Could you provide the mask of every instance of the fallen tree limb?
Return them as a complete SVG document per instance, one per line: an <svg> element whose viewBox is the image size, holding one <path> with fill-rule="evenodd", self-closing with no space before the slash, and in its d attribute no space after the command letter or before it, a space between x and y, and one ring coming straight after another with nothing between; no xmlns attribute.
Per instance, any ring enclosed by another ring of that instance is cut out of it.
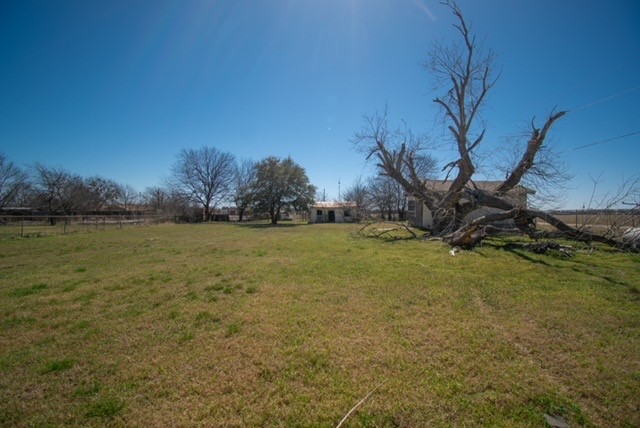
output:
<svg viewBox="0 0 640 428"><path fill-rule="evenodd" d="M337 425L336 428L340 428L353 411L368 399L370 395L378 389L388 381L388 379L386 379L373 389L362 399L354 406L350 409L348 413L343 417Z"/></svg>

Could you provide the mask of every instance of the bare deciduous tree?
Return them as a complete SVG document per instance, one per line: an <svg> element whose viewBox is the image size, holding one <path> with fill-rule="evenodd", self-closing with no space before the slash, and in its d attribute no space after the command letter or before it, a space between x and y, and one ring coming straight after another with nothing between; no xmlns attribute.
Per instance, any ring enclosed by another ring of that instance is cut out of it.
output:
<svg viewBox="0 0 640 428"><path fill-rule="evenodd" d="M135 205L139 203L141 199L141 195L132 185L127 184L125 185L120 185L118 191L117 197L117 201L122 207L125 212L130 211Z"/></svg>
<svg viewBox="0 0 640 428"><path fill-rule="evenodd" d="M150 209L155 213L161 213L165 211L168 205L169 201L169 192L167 189L157 186L146 187L142 193L141 198L143 203Z"/></svg>
<svg viewBox="0 0 640 428"><path fill-rule="evenodd" d="M0 152L0 210L12 203L18 198L20 192L27 186L28 178L27 174L13 163L14 162L8 160L4 154Z"/></svg>
<svg viewBox="0 0 640 428"><path fill-rule="evenodd" d="M32 166L35 191L36 204L50 213L64 212L67 213L71 210L71 191L74 184L81 180L80 177L75 176L62 168L50 167L36 161Z"/></svg>
<svg viewBox="0 0 640 428"><path fill-rule="evenodd" d="M533 119L526 141L515 162L506 172L505 178L491 189L482 188L474 183L478 150L484 140L485 132L480 116L487 97L497 82L493 53L481 47L470 30L456 2L445 1L444 5L452 11L460 42L448 44L442 43L434 46L425 67L435 81L435 89L442 92L433 101L442 111L443 119L455 148L456 157L444 167L446 189L430 187L420 173L417 164L419 157L425 155L424 146L416 142L414 135L406 129L392 130L388 124L387 110L366 118L362 130L354 135L355 146L369 157L375 156L380 171L400 184L407 194L413 196L430 210L433 216L432 234L455 246L472 247L485 238L493 223L510 219L524 232L535 236L534 218L539 218L553 226L570 238L603 242L615 245L616 241L606 237L572 228L547 212L531 209L509 195L525 182L547 181L556 179L561 172L544 165L545 142L550 129L567 113L563 111L552 112L540 126ZM480 218L465 220L466 215L479 208L491 208L490 212Z"/></svg>
<svg viewBox="0 0 640 428"><path fill-rule="evenodd" d="M32 165L33 177L33 204L52 214L63 214L67 215L100 211L109 205L115 203L118 196L120 186L113 180L95 176L85 179L78 175L57 167L49 167L41 163L37 162Z"/></svg>
<svg viewBox="0 0 640 428"><path fill-rule="evenodd" d="M398 204L397 197L397 188L394 180L384 175L373 177L371 177L368 182L368 193L372 204L378 212L380 219L384 220L385 218L390 221L394 219L394 207ZM404 193L400 195L404 199Z"/></svg>
<svg viewBox="0 0 640 428"><path fill-rule="evenodd" d="M234 180L232 194L232 198L238 211L238 221L242 222L244 214L251 204L253 199L253 194L255 185L256 171L256 163L250 160L241 160L235 165L234 174Z"/></svg>
<svg viewBox="0 0 640 428"><path fill-rule="evenodd" d="M98 176L93 176L83 181L87 189L76 189L77 192L82 192L77 196L84 196L83 206L86 206L88 211L100 212L102 210L116 203L120 197L121 186L113 180Z"/></svg>
<svg viewBox="0 0 640 428"><path fill-rule="evenodd" d="M346 189L344 193L344 197L345 201L353 202L355 206L353 217L355 221L360 221L368 217L369 217L371 209L371 200L367 186L359 177L355 182Z"/></svg>
<svg viewBox="0 0 640 428"><path fill-rule="evenodd" d="M234 169L234 156L230 153L221 151L213 147L203 147L199 149L184 149L178 154L178 158L171 170L171 176L168 181L169 186L180 192L186 197L203 207L203 220L208 222L211 218L211 209L228 194L232 184Z"/></svg>

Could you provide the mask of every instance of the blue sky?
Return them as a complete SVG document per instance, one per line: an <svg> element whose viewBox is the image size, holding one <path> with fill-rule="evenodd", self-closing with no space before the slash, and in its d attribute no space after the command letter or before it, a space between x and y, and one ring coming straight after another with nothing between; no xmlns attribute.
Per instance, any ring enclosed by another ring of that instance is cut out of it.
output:
<svg viewBox="0 0 640 428"><path fill-rule="evenodd" d="M268 155L291 156L306 169L312 183L332 197L337 197L339 179L343 189L361 175L367 176L372 169L352 147L350 138L362 126L362 115L388 104L393 120L405 120L415 131L426 131L439 139L443 129L433 119L437 112L429 77L421 67L431 41L453 37L451 12L433 0L353 0L85 1L6 1L0 1L0 150L21 166L36 160L86 176L98 174L141 189L161 182L180 149L210 145L256 161ZM542 121L554 107L574 110L554 127L551 137L574 174L567 207L581 207L592 191L589 177L603 174L599 192L614 188L626 178L640 172L640 134L578 150L572 148L640 130L640 2L635 0L593 1L554 1L460 0L460 4L474 31L495 51L502 74L485 112L487 148L518 132L535 116ZM434 153L441 161L450 161L450 153Z"/></svg>

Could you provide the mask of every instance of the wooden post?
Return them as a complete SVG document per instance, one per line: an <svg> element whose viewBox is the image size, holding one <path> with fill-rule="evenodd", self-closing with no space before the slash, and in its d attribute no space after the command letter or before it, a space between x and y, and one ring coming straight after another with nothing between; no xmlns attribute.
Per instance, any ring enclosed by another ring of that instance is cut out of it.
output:
<svg viewBox="0 0 640 428"><path fill-rule="evenodd" d="M22 219L21 222L21 231L20 236L23 237L24 237L24 219Z"/></svg>

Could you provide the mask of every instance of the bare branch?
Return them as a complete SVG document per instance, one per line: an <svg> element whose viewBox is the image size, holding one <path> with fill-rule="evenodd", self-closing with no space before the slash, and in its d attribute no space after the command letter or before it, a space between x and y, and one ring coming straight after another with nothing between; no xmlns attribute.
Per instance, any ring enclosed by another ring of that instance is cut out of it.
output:
<svg viewBox="0 0 640 428"><path fill-rule="evenodd" d="M529 169L533 167L535 159L544 142L548 131L553 124L559 119L567 113L565 111L561 111L550 116L541 130L534 128L526 149L520 161L513 171L501 185L496 190L500 192L506 192L513 189L517 185L519 184L523 176Z"/></svg>

